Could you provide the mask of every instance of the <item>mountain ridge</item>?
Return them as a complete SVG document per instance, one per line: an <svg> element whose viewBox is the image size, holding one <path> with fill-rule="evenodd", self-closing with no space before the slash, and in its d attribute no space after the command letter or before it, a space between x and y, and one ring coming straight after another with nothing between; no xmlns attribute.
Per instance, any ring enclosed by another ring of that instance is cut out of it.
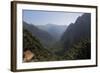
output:
<svg viewBox="0 0 100 73"><path fill-rule="evenodd" d="M50 24L42 25L37 25L37 27L43 30L48 32L50 34L57 40L59 40L64 31L67 29L67 25L62 25L52 24L48 23Z"/></svg>
<svg viewBox="0 0 100 73"><path fill-rule="evenodd" d="M32 35L36 37L40 40L41 40L42 45L46 46L44 47L50 46L47 44L52 44L52 43L54 40L54 38L47 32L38 28L32 24L29 24L23 21L23 27L28 30L28 31L32 33Z"/></svg>
<svg viewBox="0 0 100 73"><path fill-rule="evenodd" d="M78 17L75 23L71 23L66 30L62 36L60 40L60 41L62 45L63 51L61 52L64 52L70 50L72 48L73 48L74 45L79 43L80 41L83 42L86 40L88 40L88 42L91 42L91 14L89 13L84 13L82 16ZM89 50L90 50L90 48L86 49ZM90 46L90 44L87 45Z"/></svg>

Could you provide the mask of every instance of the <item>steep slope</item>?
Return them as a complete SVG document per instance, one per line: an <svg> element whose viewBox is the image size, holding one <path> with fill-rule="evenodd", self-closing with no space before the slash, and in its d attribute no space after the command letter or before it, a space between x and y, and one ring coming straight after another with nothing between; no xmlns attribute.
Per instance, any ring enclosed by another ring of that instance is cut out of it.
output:
<svg viewBox="0 0 100 73"><path fill-rule="evenodd" d="M83 39L89 39L90 40L91 39L90 34L91 36L91 15L88 13L83 14L82 16L78 17L75 23L74 24L72 23L68 26L67 30L66 30L61 38L61 42L62 42L65 49L66 49L72 46L72 44L73 44Z"/></svg>
<svg viewBox="0 0 100 73"><path fill-rule="evenodd" d="M75 23L71 23L66 30L62 36L60 41L62 49L63 50L56 53L64 56L63 58L66 59L72 59L70 60L75 59L90 59L91 57L91 14L87 13L83 14L82 16L78 17Z"/></svg>
<svg viewBox="0 0 100 73"><path fill-rule="evenodd" d="M48 47L51 46L54 41L54 38L47 32L38 28L35 26L31 24L29 24L25 22L23 22L23 28L27 29L28 31L32 33L32 35L38 38L44 47Z"/></svg>
<svg viewBox="0 0 100 73"><path fill-rule="evenodd" d="M68 60L76 60L87 59L91 59L91 43L89 39L85 39L87 40L81 40L80 42L74 43L74 45L66 51L64 52L63 59Z"/></svg>
<svg viewBox="0 0 100 73"><path fill-rule="evenodd" d="M33 61L31 62L36 61L34 62L41 61L50 61L57 60L57 58L50 52L41 45L43 44L41 44L39 39L38 39L34 36L32 36L32 33L31 33L25 29L23 29L23 52L27 51L27 50L31 51L34 55L34 56L29 62ZM28 52L28 54L29 54L29 53ZM23 56L23 58L24 58L24 57Z"/></svg>

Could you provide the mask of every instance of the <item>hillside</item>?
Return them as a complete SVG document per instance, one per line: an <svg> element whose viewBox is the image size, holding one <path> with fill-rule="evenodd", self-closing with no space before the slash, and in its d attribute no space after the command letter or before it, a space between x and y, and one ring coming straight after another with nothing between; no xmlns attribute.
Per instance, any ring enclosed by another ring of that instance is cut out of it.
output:
<svg viewBox="0 0 100 73"><path fill-rule="evenodd" d="M91 36L91 19L90 14L87 13L82 16L77 18L76 22L75 23L71 23L68 27L68 29L66 29L66 30L63 35L62 34L61 40L63 44L65 43L67 44L63 46L67 48L68 48L73 45L70 44L73 44L83 39L91 39L90 34Z"/></svg>
<svg viewBox="0 0 100 73"><path fill-rule="evenodd" d="M27 50L31 51L34 55L34 57L28 62L36 61L34 62L41 61L51 61L59 59L60 58L58 58L48 50L44 48L40 42L40 40L33 36L32 37L32 33L31 33L25 29L23 29L23 52L27 51ZM23 56L23 58L24 58L24 57Z"/></svg>
<svg viewBox="0 0 100 73"><path fill-rule="evenodd" d="M28 31L32 33L32 35L38 38L44 47L48 47L46 48L50 47L55 40L53 37L54 36L52 36L47 32L38 28L32 24L29 24L25 22L23 22L23 28L27 29Z"/></svg>
<svg viewBox="0 0 100 73"><path fill-rule="evenodd" d="M62 45L63 50L61 50L63 51L58 53L60 54L67 53L68 56L69 51L71 51L70 54L73 52L74 54L77 53L75 54L80 55L80 53L83 54L85 56L84 57L83 56L75 58L77 59L81 58L80 59L86 57L85 58L90 58L91 47L89 46L91 46L90 41L91 43L90 39L91 41L91 15L88 13L86 13L82 15L83 16L78 17L75 23L71 23L66 30L62 36L60 41ZM76 50L75 50L74 46L76 45L80 47L81 48L76 48ZM75 52L77 50L79 51L80 49L80 52ZM84 45L84 43L87 44L89 45ZM84 53L81 52L83 52L84 50ZM85 55L89 55L87 56L86 56ZM79 44L80 43L82 44ZM85 47L87 48L84 48Z"/></svg>

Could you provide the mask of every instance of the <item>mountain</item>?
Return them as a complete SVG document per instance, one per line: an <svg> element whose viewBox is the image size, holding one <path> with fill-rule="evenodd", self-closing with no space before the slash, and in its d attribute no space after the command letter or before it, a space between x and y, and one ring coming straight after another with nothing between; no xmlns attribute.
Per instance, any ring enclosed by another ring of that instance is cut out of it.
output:
<svg viewBox="0 0 100 73"><path fill-rule="evenodd" d="M25 22L23 22L23 49L24 51L28 49L32 51L35 55L35 60L33 57L33 62L34 60L37 61L50 61L67 60L74 60L87 59L91 59L91 14L89 13L84 13L82 16L78 17L75 23L71 23L68 27L64 28L64 30L62 26L57 27L59 26L57 24L57 26L53 24L49 24L44 26L43 25L39 26L36 26L32 24L29 24ZM59 39L57 42L58 36L57 38L58 34L57 36L58 33L60 36L59 35ZM62 33L60 34L60 29ZM57 39L55 39L56 37ZM63 33L62 31L63 30ZM51 46L53 47L50 47Z"/></svg>
<svg viewBox="0 0 100 73"><path fill-rule="evenodd" d="M59 40L64 31L66 30L67 26L68 25L63 25L51 24L48 24L44 25L37 25L38 28L43 30L47 32L53 36L56 40Z"/></svg>
<svg viewBox="0 0 100 73"><path fill-rule="evenodd" d="M25 52L28 51L28 52L29 53L25 55L28 56L27 58L29 58L29 56L30 54L31 56L30 52L29 52L30 50L31 51L33 55L32 59L31 59L27 61L23 61L25 62L33 62L46 61L56 61L60 59L61 58L57 56L54 54L50 52L52 51L50 51L43 46L38 38L32 35L32 33L28 31L28 30L24 28L23 31L23 52ZM24 53L23 54L23 60L27 57L25 57L24 58Z"/></svg>
<svg viewBox="0 0 100 73"><path fill-rule="evenodd" d="M58 54L64 54L64 53L68 56L66 57L70 57L70 59L81 59L86 58L84 59L89 58L90 58L91 53L90 55L91 49L91 42L90 44L91 40L91 14L89 13L84 13L82 16L78 17L75 23L71 23L66 30L62 36L59 42L61 43L61 47L63 48L62 51L58 52ZM74 56L77 55L77 57ZM80 58L79 56L80 54Z"/></svg>
<svg viewBox="0 0 100 73"><path fill-rule="evenodd" d="M40 42L40 40L36 38L36 37L31 34L33 33L31 33L25 29L23 29L23 52L28 51L26 50L30 50L34 55L32 59L29 61L47 61L51 59L52 61L52 56L51 58L52 55L48 50L44 48ZM29 54L28 53L28 55L29 55Z"/></svg>
<svg viewBox="0 0 100 73"><path fill-rule="evenodd" d="M43 47L47 47L51 46L55 39L47 32L38 28L32 24L29 24L24 21L23 22L23 28L27 29L28 31L32 33L32 35L38 38L42 44L43 45L45 46Z"/></svg>
<svg viewBox="0 0 100 73"><path fill-rule="evenodd" d="M61 40L64 45L64 47L69 48L71 46L73 46L71 45L83 39L88 39L89 38L90 40L91 36L90 38L91 34L91 15L88 13L83 14L82 16L78 17L75 23L71 23L68 27L64 33L61 38Z"/></svg>

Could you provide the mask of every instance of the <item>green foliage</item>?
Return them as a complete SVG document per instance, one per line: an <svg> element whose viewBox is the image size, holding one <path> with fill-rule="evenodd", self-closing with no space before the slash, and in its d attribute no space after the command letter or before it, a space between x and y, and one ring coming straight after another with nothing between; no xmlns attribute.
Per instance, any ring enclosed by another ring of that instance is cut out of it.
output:
<svg viewBox="0 0 100 73"><path fill-rule="evenodd" d="M82 40L76 44L72 46L74 47L70 48L66 53L65 51L65 56L64 54L63 59L71 60L80 59L90 59L91 55L91 46L90 48L91 44L90 46L90 40L89 39L87 40Z"/></svg>
<svg viewBox="0 0 100 73"><path fill-rule="evenodd" d="M44 48L41 43L39 39L34 36L28 31L25 29L23 31L23 51L28 50L26 49L33 51L31 52L35 54L35 57L31 60L34 61L50 61L65 60L69 60L84 59L90 59L91 55L90 51L91 53L90 40L89 39L85 40L82 40L80 41L76 44L75 44L64 53L63 54L62 56L55 54L56 53L51 51L53 51L54 48L54 50L58 48L54 47L50 49L52 50L47 50L47 48Z"/></svg>
<svg viewBox="0 0 100 73"><path fill-rule="evenodd" d="M32 60L33 61L52 61L59 60L59 57L54 54L42 46L42 45L39 39L34 36L32 36L32 34L28 31L25 29L23 29L23 51L28 50L30 50L33 54L34 52L35 56Z"/></svg>

